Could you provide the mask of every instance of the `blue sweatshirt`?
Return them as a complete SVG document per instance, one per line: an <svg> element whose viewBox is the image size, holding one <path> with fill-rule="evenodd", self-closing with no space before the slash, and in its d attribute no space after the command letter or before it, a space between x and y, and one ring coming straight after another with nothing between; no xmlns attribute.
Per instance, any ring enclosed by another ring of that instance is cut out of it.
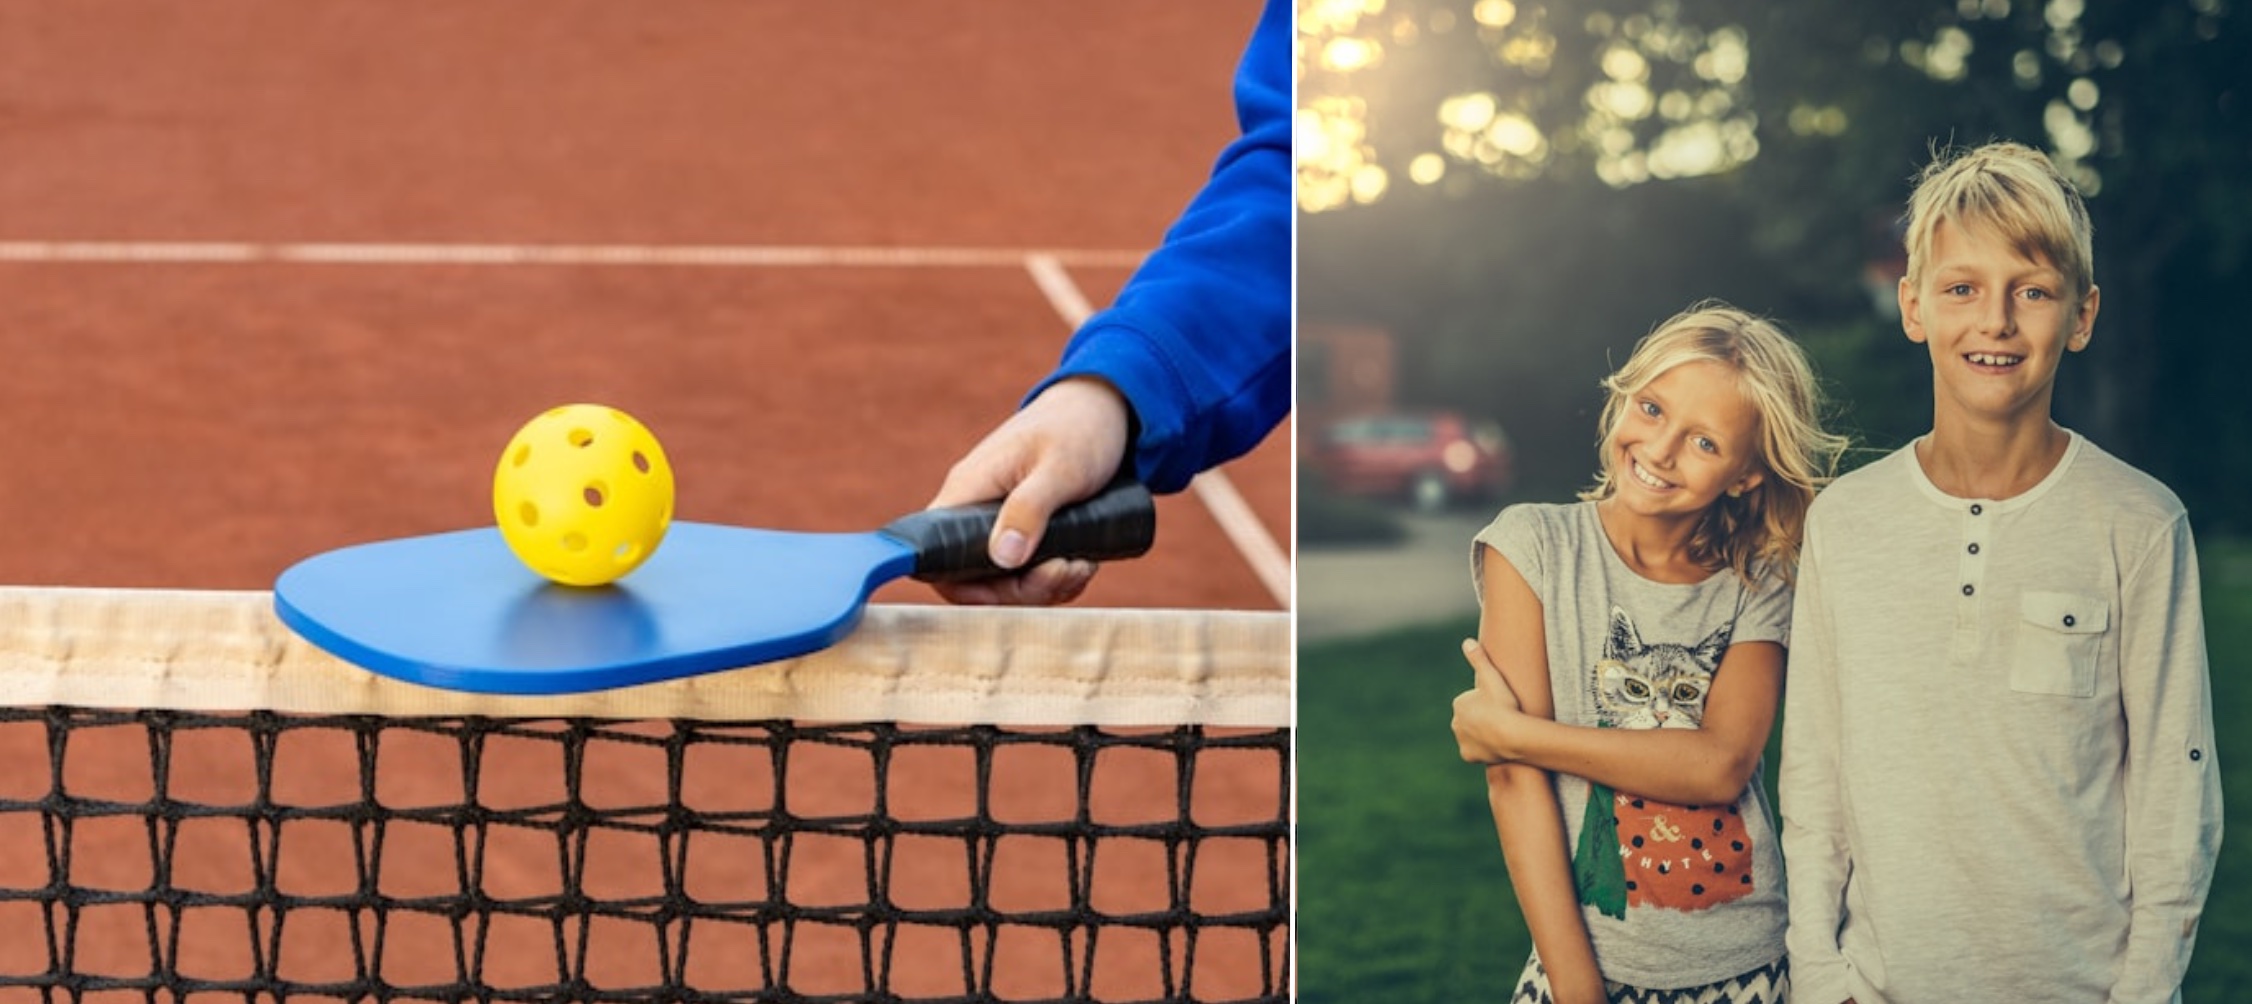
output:
<svg viewBox="0 0 2252 1004"><path fill-rule="evenodd" d="M1291 157L1291 8L1287 0L1269 0L1235 75L1234 92L1241 135L1223 150L1209 180L1108 308L1092 316L1068 342L1058 368L1027 395L1027 401L1058 380L1085 375L1106 379L1126 397L1138 426L1131 457L1138 476L1156 492L1179 491L1199 472L1247 452L1281 421L1290 408L1292 162Z"/></svg>

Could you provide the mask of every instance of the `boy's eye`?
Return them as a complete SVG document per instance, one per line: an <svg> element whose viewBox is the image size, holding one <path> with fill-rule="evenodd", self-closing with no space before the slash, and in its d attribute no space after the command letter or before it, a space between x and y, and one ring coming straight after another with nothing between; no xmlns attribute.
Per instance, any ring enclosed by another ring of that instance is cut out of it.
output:
<svg viewBox="0 0 2252 1004"><path fill-rule="evenodd" d="M1971 288L1969 284L1965 283L1957 283L1946 287L1944 291L1952 295L1962 296L1969 295Z"/></svg>
<svg viewBox="0 0 2252 1004"><path fill-rule="evenodd" d="M1642 413L1650 417L1657 417L1660 413L1655 403L1647 400L1642 400L1637 402L1637 406Z"/></svg>
<svg viewBox="0 0 2252 1004"><path fill-rule="evenodd" d="M1718 444L1709 438L1699 436L1693 440L1694 444L1701 450L1708 453L1718 453Z"/></svg>
<svg viewBox="0 0 2252 1004"><path fill-rule="evenodd" d="M2022 295L2029 299L2038 301L2050 299L2050 295L2047 290L2036 287L2030 287L2022 291Z"/></svg>

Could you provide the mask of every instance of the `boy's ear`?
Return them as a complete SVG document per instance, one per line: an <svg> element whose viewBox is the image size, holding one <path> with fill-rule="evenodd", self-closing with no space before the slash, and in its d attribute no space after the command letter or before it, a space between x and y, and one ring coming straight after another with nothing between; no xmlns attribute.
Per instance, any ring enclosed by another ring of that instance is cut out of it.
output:
<svg viewBox="0 0 2252 1004"><path fill-rule="evenodd" d="M2073 329L2068 336L2066 346L2069 351L2077 352L2085 349L2092 339L2094 323L2100 307L2100 287L2091 285L2081 304L2079 315L2075 320Z"/></svg>
<svg viewBox="0 0 2252 1004"><path fill-rule="evenodd" d="M1899 280L1897 293L1899 310L1904 331L1910 340L1920 344L1926 342L1926 334L1921 323L1918 307L1920 303L1920 296L1910 277L1905 276Z"/></svg>

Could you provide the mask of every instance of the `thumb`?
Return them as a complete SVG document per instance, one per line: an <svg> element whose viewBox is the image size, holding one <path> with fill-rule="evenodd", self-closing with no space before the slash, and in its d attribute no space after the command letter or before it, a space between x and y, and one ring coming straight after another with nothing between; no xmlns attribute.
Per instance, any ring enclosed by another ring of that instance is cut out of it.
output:
<svg viewBox="0 0 2252 1004"><path fill-rule="evenodd" d="M1089 491L1076 480L1064 474L1057 463L1044 463L1035 467L1002 501L989 544L989 553L995 563L1005 569L1017 569L1024 565L1034 553L1054 512L1058 509L1084 497Z"/></svg>
<svg viewBox="0 0 2252 1004"><path fill-rule="evenodd" d="M1465 638L1462 643L1462 652L1473 671L1475 690L1490 690L1505 683L1498 669L1492 662L1480 643L1474 638Z"/></svg>

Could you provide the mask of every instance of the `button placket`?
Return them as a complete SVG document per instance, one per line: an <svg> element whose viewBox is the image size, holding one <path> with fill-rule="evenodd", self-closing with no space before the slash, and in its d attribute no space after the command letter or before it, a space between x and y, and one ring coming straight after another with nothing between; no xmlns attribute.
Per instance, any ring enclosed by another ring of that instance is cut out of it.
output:
<svg viewBox="0 0 2252 1004"><path fill-rule="evenodd" d="M1958 585L1961 596L1967 599L1974 599L1983 585L1986 560L1990 547L1992 521L1986 518L1986 505L1982 502L1968 503L1963 525L1962 548L1960 552Z"/></svg>

